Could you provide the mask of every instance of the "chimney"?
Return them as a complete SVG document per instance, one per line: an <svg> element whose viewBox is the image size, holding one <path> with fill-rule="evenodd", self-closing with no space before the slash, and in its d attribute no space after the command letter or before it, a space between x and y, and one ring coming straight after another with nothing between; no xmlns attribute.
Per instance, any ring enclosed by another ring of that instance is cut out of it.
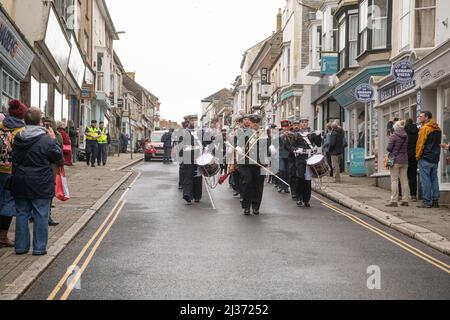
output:
<svg viewBox="0 0 450 320"><path fill-rule="evenodd" d="M282 11L280 7L278 10L278 12L276 20L276 30L277 32L281 31L282 27Z"/></svg>

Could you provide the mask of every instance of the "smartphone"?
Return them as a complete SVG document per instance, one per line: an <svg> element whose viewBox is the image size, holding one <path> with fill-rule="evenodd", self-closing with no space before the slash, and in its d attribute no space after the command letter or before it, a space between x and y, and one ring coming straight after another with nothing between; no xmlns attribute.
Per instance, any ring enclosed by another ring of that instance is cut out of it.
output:
<svg viewBox="0 0 450 320"><path fill-rule="evenodd" d="M44 127L47 129L51 128L50 127L50 124L48 123L44 123Z"/></svg>

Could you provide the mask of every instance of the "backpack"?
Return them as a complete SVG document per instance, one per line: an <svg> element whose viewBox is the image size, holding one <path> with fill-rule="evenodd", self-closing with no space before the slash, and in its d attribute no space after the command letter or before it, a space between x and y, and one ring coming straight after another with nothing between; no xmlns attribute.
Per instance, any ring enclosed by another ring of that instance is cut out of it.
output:
<svg viewBox="0 0 450 320"><path fill-rule="evenodd" d="M5 168L10 168L12 165L12 149L14 137L13 133L10 131L5 131L1 129L0 130L0 169Z"/></svg>

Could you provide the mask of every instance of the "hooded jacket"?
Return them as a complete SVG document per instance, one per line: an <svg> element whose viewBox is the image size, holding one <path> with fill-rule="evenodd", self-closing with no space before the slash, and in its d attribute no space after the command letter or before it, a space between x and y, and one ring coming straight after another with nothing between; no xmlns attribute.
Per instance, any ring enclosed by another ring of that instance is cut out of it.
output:
<svg viewBox="0 0 450 320"><path fill-rule="evenodd" d="M404 128L397 130L390 136L387 151L395 156L395 164L402 165L408 165L408 136Z"/></svg>
<svg viewBox="0 0 450 320"><path fill-rule="evenodd" d="M411 163L412 162L416 162L416 152L418 137L419 130L416 124L410 124L405 126L405 130L408 136L408 157Z"/></svg>
<svg viewBox="0 0 450 320"><path fill-rule="evenodd" d="M329 148L328 152L333 156L338 156L343 154L344 146L344 136L345 138L344 131L340 128L335 128L331 133L329 143Z"/></svg>
<svg viewBox="0 0 450 320"><path fill-rule="evenodd" d="M57 142L49 137L45 128L38 126L28 126L16 136L12 153L13 163L11 190L13 197L19 199L50 199L54 197L55 193L55 182L52 168L52 164L63 161L63 153Z"/></svg>
<svg viewBox="0 0 450 320"><path fill-rule="evenodd" d="M7 116L0 125L0 134L6 133L10 133L12 138L13 139L14 139L16 135L24 129L25 125L23 121L17 118L13 117ZM5 174L11 174L12 172L12 164L10 163L0 167L0 173ZM14 140L11 141L14 143Z"/></svg>
<svg viewBox="0 0 450 320"><path fill-rule="evenodd" d="M423 126L420 130L416 150L416 160L423 160L434 164L438 164L440 160L441 153L441 149L440 145L442 141L442 134L441 130L438 125L434 120L431 120Z"/></svg>

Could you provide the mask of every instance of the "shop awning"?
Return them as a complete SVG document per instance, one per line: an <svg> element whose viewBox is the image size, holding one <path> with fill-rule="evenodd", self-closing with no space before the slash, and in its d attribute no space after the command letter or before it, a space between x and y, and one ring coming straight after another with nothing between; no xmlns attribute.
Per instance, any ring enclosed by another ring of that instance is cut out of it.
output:
<svg viewBox="0 0 450 320"><path fill-rule="evenodd" d="M377 76L385 76L391 73L391 65L382 65L380 66L370 66L363 69L357 73L352 77L332 91L331 94L342 107L346 107L356 102L354 94L356 87L361 84L369 84L370 77Z"/></svg>

